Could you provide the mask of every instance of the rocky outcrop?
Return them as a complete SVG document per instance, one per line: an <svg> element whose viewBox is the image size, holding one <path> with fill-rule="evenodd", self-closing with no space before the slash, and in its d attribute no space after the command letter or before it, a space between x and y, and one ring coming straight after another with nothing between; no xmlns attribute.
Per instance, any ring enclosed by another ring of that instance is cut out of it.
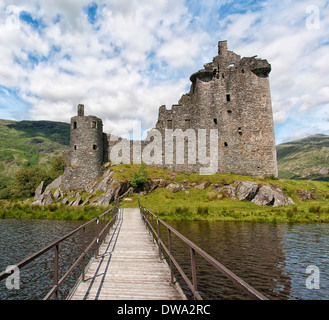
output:
<svg viewBox="0 0 329 320"><path fill-rule="evenodd" d="M311 200L315 200L318 198L315 195L310 192L306 190L297 189L296 191L298 196L301 201Z"/></svg>
<svg viewBox="0 0 329 320"><path fill-rule="evenodd" d="M43 191L44 182L43 180L37 188L35 192L34 200L36 201L39 200L41 195L42 195Z"/></svg>
<svg viewBox="0 0 329 320"><path fill-rule="evenodd" d="M219 192L223 197L227 197L233 199L237 199L241 201L245 200L256 204L262 206L270 205L274 207L294 204L292 198L284 194L284 193L281 187L273 185L271 186L267 185L263 185L259 186L258 183L249 181L239 181L221 187L217 184L213 184L213 189Z"/></svg>
<svg viewBox="0 0 329 320"><path fill-rule="evenodd" d="M84 189L79 192L64 192L61 188L61 176L56 179L42 191L44 186L43 182L38 186L35 192L33 205L45 205L61 201L62 204L73 206L93 205L98 206L106 206L118 200L128 199L129 194L140 191L131 186L130 181L118 181L113 178L114 171L107 170L103 175L87 184ZM189 183L188 179L180 183L169 183L164 179L153 179L144 185L143 195L152 192L159 188L165 188L171 192L176 193L182 191L189 194L189 189L197 189L201 190L210 187L218 194L211 199L220 199L224 198L237 199L241 201L249 201L258 205L263 206L270 205L275 207L294 204L293 200L283 192L282 188L276 185L259 185L258 183L250 181L238 181L230 183L220 183L210 185L210 181L205 181L201 183ZM306 199L312 198L313 195L302 189L300 193Z"/></svg>
<svg viewBox="0 0 329 320"><path fill-rule="evenodd" d="M237 183L237 187L236 191L237 193L237 197L240 201L245 200L251 201L255 196L258 190L258 185L256 182L246 181L242 181Z"/></svg>
<svg viewBox="0 0 329 320"><path fill-rule="evenodd" d="M171 183L165 188L171 191L173 193L180 192L178 191L184 190L184 186L181 184L173 183Z"/></svg>

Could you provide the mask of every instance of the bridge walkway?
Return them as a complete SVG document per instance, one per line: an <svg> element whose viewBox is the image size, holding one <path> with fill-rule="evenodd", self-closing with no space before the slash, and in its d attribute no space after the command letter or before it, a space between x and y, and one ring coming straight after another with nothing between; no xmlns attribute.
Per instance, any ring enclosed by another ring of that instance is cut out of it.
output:
<svg viewBox="0 0 329 320"><path fill-rule="evenodd" d="M157 248L151 236L142 221L139 209L130 208L128 209L120 209L118 221L99 249L99 255L91 264L85 275L85 281L78 284L70 298L72 300L95 300L99 299L114 300L177 300L186 299L181 289L178 285L172 285L170 279L170 271L168 266L159 257Z"/></svg>

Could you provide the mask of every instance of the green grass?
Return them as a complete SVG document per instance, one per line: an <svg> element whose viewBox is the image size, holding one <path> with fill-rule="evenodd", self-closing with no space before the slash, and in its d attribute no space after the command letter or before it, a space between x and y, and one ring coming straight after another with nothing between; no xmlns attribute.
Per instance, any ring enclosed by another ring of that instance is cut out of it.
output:
<svg viewBox="0 0 329 320"><path fill-rule="evenodd" d="M96 217L108 209L103 207L90 206L76 207L66 206L59 203L47 205L48 206L40 206L28 204L21 201L14 201L2 200L0 203L0 219L42 219L65 220L90 220Z"/></svg>
<svg viewBox="0 0 329 320"><path fill-rule="evenodd" d="M173 220L244 221L271 222L329 222L329 183L317 181L301 180L282 180L259 177L242 176L234 174L217 174L209 176L203 176L196 174L173 173L167 170L152 167L148 167L148 172L152 172L152 179L162 177L169 183L182 183L188 188L188 192L184 191L173 193L169 190L161 188L147 195L139 196L141 202L143 206L147 207L161 218L165 220ZM264 184L280 186L286 194L293 198L295 205L278 207L274 208L270 206L259 206L247 201L232 200L224 197L209 187L201 190L188 187L193 183L199 184L205 181L222 185L243 180L248 180L257 182L260 185ZM111 167L116 173L118 178L129 180L133 175L134 170L138 169L137 165L128 165L128 170L124 169L125 165ZM317 196L317 200L307 201L300 201L296 192L297 188L309 191ZM130 197L133 201L125 201L121 202L121 207L138 207L138 196L134 195Z"/></svg>
<svg viewBox="0 0 329 320"><path fill-rule="evenodd" d="M208 200L206 196L210 190L190 190L189 195L182 191L172 194L169 190L159 189L154 192L145 196L139 196L142 205L146 207L163 219L168 221L181 220L199 221L203 220L212 221L242 221L265 222L329 222L329 200L323 200L299 202L295 205L274 208L270 206L261 207L247 201L240 201L227 198L216 200ZM138 207L138 196L134 194L132 202L122 202L120 207Z"/></svg>

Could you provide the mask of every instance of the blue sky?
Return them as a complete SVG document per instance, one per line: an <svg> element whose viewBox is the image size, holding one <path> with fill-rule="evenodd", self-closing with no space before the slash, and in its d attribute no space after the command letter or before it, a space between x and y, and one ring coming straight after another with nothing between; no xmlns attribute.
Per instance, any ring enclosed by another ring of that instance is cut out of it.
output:
<svg viewBox="0 0 329 320"><path fill-rule="evenodd" d="M217 55L217 41L228 40L229 49L243 56L257 55L268 60L272 66L270 78L276 142L280 143L319 133L329 134L329 65L327 61L329 46L329 3L323 0L248 0L244 1L222 0L199 1L195 0L100 0L96 1L82 0L48 0L12 1L0 0L0 118L18 120L50 120L67 122L76 112L76 106L80 103L85 104L86 113L102 117L106 132L124 136L131 129L132 121L140 120L144 129L152 128L157 120L158 106L166 104L168 109L178 101L182 94L188 92L190 85L189 76Z"/></svg>

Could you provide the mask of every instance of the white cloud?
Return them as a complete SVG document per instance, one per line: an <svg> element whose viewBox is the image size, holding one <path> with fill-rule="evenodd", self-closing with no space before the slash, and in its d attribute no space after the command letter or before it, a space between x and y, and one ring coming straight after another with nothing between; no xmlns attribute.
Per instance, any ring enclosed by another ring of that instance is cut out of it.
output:
<svg viewBox="0 0 329 320"><path fill-rule="evenodd" d="M219 24L223 28L219 31L229 39L229 48L244 56L251 56L257 54L261 58L268 59L272 66L270 77L271 91L275 123L282 132L277 140L282 141L282 135L291 136L292 127L288 125L295 117L304 124L298 130L298 135L319 133L325 131L320 118L315 119L312 115L322 109L329 101L329 92L327 84L329 83L329 66L326 62L328 53L328 42L329 8L326 1L312 1L312 5L319 7L321 25L320 29L308 29L306 23L309 13L306 8L311 4L307 1L296 1L282 2L271 0L264 2L262 10L256 12L248 11L242 14L230 14ZM280 126L286 122L287 126Z"/></svg>
<svg viewBox="0 0 329 320"><path fill-rule="evenodd" d="M0 85L4 88L15 88L15 94L31 106L29 115L30 119L42 119L66 121L76 112L76 105L83 102L86 106L86 112L103 118L105 131L123 132L126 127L125 123L133 119L141 119L144 127L154 127L160 105L165 104L169 107L176 103L189 85L189 75L199 69L216 55L217 41L227 39L229 48L242 56L252 56L256 54L272 63L270 78L275 123L284 133L288 130L283 125L297 114L304 115L305 119L310 119L309 114L316 113L329 102L329 65L327 61L328 44L329 8L325 0L313 0L312 4L320 8L321 28L316 30L307 30L306 25L308 0L283 2L271 0L247 8L244 1L211 1L203 2L176 0L161 0L154 2L146 0L97 0L97 19L93 25L89 23L86 9L92 2L88 0L54 1L45 0L17 1L2 0L0 4ZM36 28L19 19L21 11L29 12L33 18L42 22L43 28ZM303 126L324 131L323 126L305 122ZM224 12L221 8L231 2L230 11Z"/></svg>
<svg viewBox="0 0 329 320"><path fill-rule="evenodd" d="M198 43L198 34L194 34L192 30L183 39L182 35L189 23L187 12L183 1L159 1L150 5L149 1L117 1L97 2L99 11L96 27L89 24L85 9L90 1L34 1L27 3L18 0L15 6L10 6L8 1L2 4L6 10L1 22L5 28L0 28L0 39L9 45L0 49L0 54L7 67L0 70L0 85L20 87L20 96L31 105L30 114L31 119L49 119L63 121L68 121L78 103L85 103L87 112L103 117L106 123L112 123L116 129L118 120L139 117L144 120L146 126L154 126L159 105L166 103L174 104L185 90L187 79L171 78L165 80L161 85L157 81L153 81L148 76L162 77L169 72L170 68L185 68L187 60L182 57L172 65L165 66L161 73L161 62L155 61L155 68L151 73L149 67L155 58L158 47L162 47L164 54L162 58L169 64L172 55L169 50L169 40L179 44L180 51L186 47L185 53L190 55L193 46L191 42ZM41 30L33 28L18 18L22 11L28 12L32 17L40 19L45 26ZM31 52L38 61L31 65ZM197 55L198 50L194 50L193 58ZM147 58L154 51L152 59Z"/></svg>

